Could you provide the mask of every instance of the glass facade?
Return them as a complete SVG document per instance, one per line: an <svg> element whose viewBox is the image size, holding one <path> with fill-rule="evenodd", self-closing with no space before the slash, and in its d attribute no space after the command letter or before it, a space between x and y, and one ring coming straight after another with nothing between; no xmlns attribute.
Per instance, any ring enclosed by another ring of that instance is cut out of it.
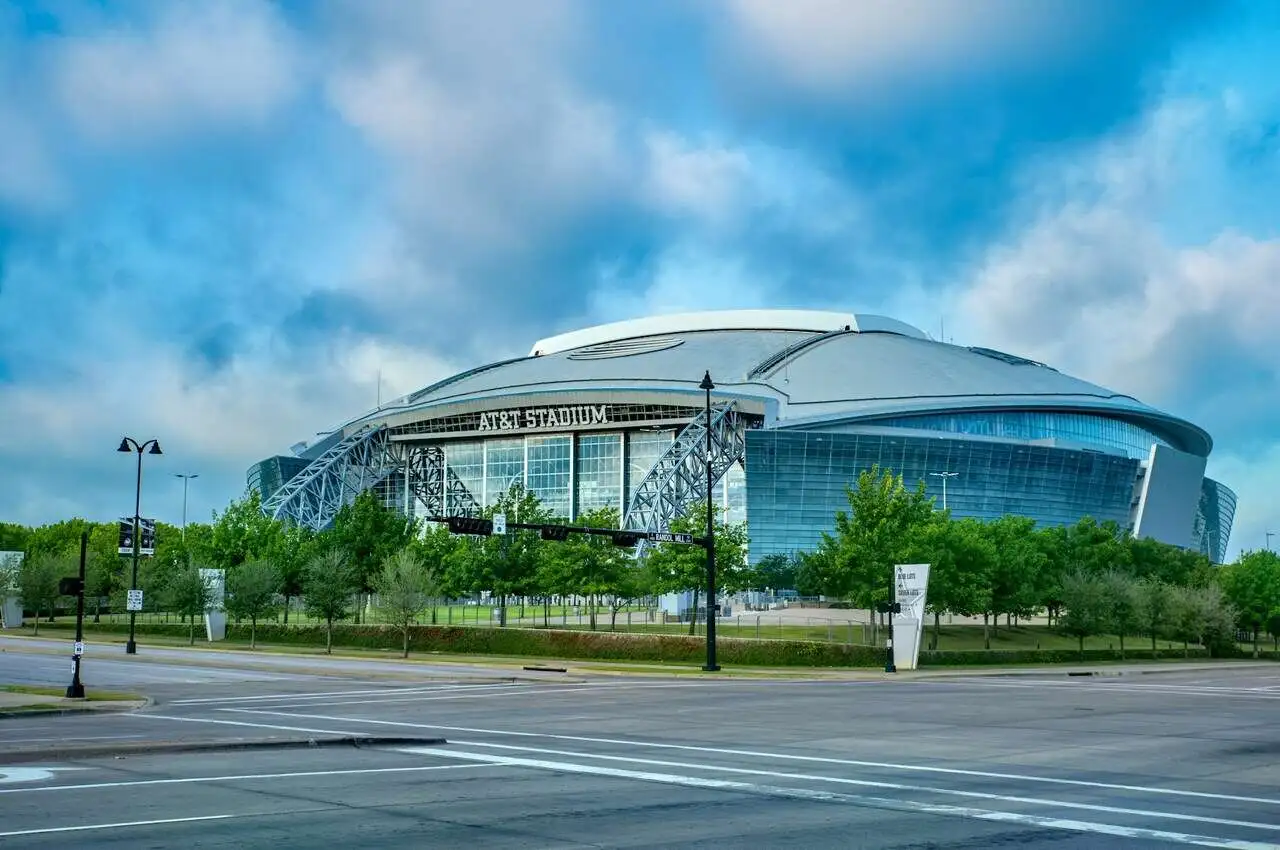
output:
<svg viewBox="0 0 1280 850"><path fill-rule="evenodd" d="M290 456L276 456L259 462L250 467L247 479L248 488L259 491L264 502L291 479L305 469L309 461L307 459Z"/></svg>
<svg viewBox="0 0 1280 850"><path fill-rule="evenodd" d="M445 448L446 465L455 473L462 483L477 501L483 503L485 478L484 451L484 442L473 442L449 444Z"/></svg>
<svg viewBox="0 0 1280 850"><path fill-rule="evenodd" d="M753 430L747 432L746 472L747 488L747 517L751 539L750 556L753 564L765 555L812 549L833 528L835 512L848 509L846 488L856 482L859 473L877 464L904 476L909 486L923 480L939 507L943 506L942 481L947 480L947 505L953 516L992 519L1008 514L1026 515L1045 525L1071 524L1087 514L1100 521L1113 520L1127 528L1140 463L1134 458L1088 451L939 437L785 431ZM956 472L955 476L944 480L929 473Z"/></svg>
<svg viewBox="0 0 1280 850"><path fill-rule="evenodd" d="M628 451L627 480L627 498L628 504L634 496L637 489L649 471L674 440L675 431L671 430L645 431L633 431L627 435Z"/></svg>
<svg viewBox="0 0 1280 850"><path fill-rule="evenodd" d="M1102 416L1078 413L1031 411L993 411L919 415L870 420L865 424L941 431L949 433L1023 440L1058 439L1125 453L1131 457L1147 459L1152 443L1169 445L1164 439L1136 425Z"/></svg>
<svg viewBox="0 0 1280 850"><path fill-rule="evenodd" d="M526 437L527 455L527 486L554 516L566 518L571 517L572 465L572 437L566 435Z"/></svg>
<svg viewBox="0 0 1280 850"><path fill-rule="evenodd" d="M623 447L622 434L588 434L579 437L575 472L576 484L576 511L578 515L604 507L613 507L621 509L623 468Z"/></svg>
<svg viewBox="0 0 1280 850"><path fill-rule="evenodd" d="M1201 494L1196 517L1193 545L1214 563L1223 563L1226 557L1227 547L1232 529L1237 502L1236 494L1225 485L1206 477L1202 483Z"/></svg>

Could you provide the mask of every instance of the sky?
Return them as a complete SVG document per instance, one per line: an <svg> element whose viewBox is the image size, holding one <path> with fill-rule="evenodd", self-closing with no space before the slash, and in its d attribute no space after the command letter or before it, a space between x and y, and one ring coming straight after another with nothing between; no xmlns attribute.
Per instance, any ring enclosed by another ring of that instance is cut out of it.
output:
<svg viewBox="0 0 1280 850"><path fill-rule="evenodd" d="M182 519L183 473L191 473L188 519L205 521L244 492L246 467L390 399L477 364L524 354L535 339L590 324L680 310L789 307L889 314L953 341L1026 355L1197 422L1216 439L1208 470L1241 496L1229 554L1265 546L1265 530L1280 530L1280 346L1280 3L1212 0L355 0L0 0L0 519L35 524L79 515L102 520L131 513L136 460L115 451L122 435L160 439L165 455L144 459L143 513L175 524Z"/></svg>

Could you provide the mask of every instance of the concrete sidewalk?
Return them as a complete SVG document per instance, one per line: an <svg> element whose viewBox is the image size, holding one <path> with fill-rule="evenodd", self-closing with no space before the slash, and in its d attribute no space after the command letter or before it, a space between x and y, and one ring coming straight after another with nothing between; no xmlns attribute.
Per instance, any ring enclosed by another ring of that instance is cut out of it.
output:
<svg viewBox="0 0 1280 850"><path fill-rule="evenodd" d="M114 712L135 710L147 706L150 701L144 697L134 700L105 700L73 699L57 696L4 691L0 691L0 718L37 716L49 714L66 714L96 712Z"/></svg>

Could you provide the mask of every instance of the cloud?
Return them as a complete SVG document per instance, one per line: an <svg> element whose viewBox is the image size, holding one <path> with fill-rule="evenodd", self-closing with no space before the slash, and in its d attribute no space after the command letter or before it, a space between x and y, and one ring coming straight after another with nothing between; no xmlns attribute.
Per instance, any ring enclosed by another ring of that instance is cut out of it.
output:
<svg viewBox="0 0 1280 850"><path fill-rule="evenodd" d="M873 91L888 83L923 76L969 73L977 66L1013 69L1034 59L1039 64L1064 37L1063 24L1079 26L1078 16L1068 14L1071 5L1053 0L1030 4L1016 0L990 0L979 4L958 0L793 0L783 3L769 0L722 0L740 51L803 89L847 96L852 90Z"/></svg>
<svg viewBox="0 0 1280 850"><path fill-rule="evenodd" d="M229 127L250 127L268 122L299 90L305 65L297 40L275 6L264 0L176 0L155 5L155 18L139 24L121 21L91 33L70 35L54 41L50 53L54 89L78 131L95 142L109 145L128 144Z"/></svg>

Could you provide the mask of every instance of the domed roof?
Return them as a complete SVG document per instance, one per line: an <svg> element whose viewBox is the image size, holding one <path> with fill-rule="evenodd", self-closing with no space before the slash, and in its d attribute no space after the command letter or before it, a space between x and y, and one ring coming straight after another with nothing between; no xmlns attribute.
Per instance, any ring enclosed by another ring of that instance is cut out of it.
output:
<svg viewBox="0 0 1280 850"><path fill-rule="evenodd" d="M1044 364L989 349L953 345L932 340L920 330L887 317L811 311L746 310L662 316L590 328L540 340L527 357L487 365L454 376L407 396L358 422L367 422L388 415L494 398L551 394L641 391L701 395L697 385L708 370L719 394L767 400L774 412L769 426L782 428L917 413L963 410L1029 409L1092 412L1137 423L1187 451L1207 455L1212 445L1208 434L1197 426L1145 405L1134 398L1064 374Z"/></svg>

